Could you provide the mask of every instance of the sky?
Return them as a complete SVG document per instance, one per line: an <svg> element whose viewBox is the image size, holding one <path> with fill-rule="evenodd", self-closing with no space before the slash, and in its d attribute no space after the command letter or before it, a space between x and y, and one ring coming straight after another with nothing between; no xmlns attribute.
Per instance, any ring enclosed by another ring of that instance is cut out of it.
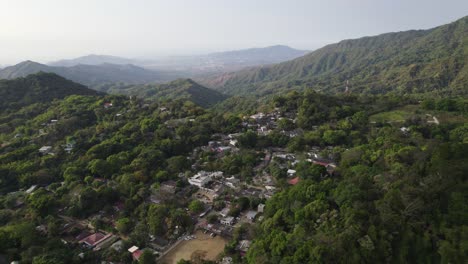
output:
<svg viewBox="0 0 468 264"><path fill-rule="evenodd" d="M0 65L14 64L24 60L43 62L92 54L101 54L137 58L151 58L159 56L199 54L255 47L262 47L280 44L300 49L313 50L327 44L347 39L413 29L426 29L452 22L468 14L468 0L462 0L248 0L40 0L0 0Z"/></svg>

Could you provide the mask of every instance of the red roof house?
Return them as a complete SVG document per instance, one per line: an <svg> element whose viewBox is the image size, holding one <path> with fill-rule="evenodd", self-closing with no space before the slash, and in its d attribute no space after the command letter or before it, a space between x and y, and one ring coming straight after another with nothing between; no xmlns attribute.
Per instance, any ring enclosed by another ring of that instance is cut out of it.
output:
<svg viewBox="0 0 468 264"><path fill-rule="evenodd" d="M299 181L300 180L299 177L295 177L295 178L288 180L288 184L292 185L296 185Z"/></svg>
<svg viewBox="0 0 468 264"><path fill-rule="evenodd" d="M138 261L141 256L143 252L142 250L137 250L133 252L132 255L133 259L137 261Z"/></svg>
<svg viewBox="0 0 468 264"><path fill-rule="evenodd" d="M107 234L107 235L100 232L89 235L81 240L80 239L80 243L83 243L91 247L94 247L101 242L113 235L111 234Z"/></svg>

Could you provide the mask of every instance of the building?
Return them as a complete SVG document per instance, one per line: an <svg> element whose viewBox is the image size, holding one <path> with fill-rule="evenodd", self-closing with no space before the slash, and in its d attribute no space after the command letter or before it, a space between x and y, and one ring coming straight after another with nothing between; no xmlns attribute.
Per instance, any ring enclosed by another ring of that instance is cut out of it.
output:
<svg viewBox="0 0 468 264"><path fill-rule="evenodd" d="M252 221L254 220L258 212L253 210L251 210L247 212L246 215L247 219L251 220Z"/></svg>
<svg viewBox="0 0 468 264"><path fill-rule="evenodd" d="M252 242L249 240L241 240L238 245L237 249L242 253L240 254L245 254L248 250L250 247Z"/></svg>
<svg viewBox="0 0 468 264"><path fill-rule="evenodd" d="M292 185L296 185L299 181L299 177L295 177L295 178L288 180L288 184Z"/></svg>
<svg viewBox="0 0 468 264"><path fill-rule="evenodd" d="M233 176L229 178L226 178L225 185L233 189L238 189L240 186L240 180L236 178Z"/></svg>
<svg viewBox="0 0 468 264"><path fill-rule="evenodd" d="M222 209L219 214L221 214L219 215L223 217L227 217L227 216L230 210L227 206L226 208Z"/></svg>
<svg viewBox="0 0 468 264"><path fill-rule="evenodd" d="M209 182L212 180L211 175L209 175L204 172L200 172L188 179L189 183L189 184L200 187L200 188L204 186Z"/></svg>
<svg viewBox="0 0 468 264"><path fill-rule="evenodd" d="M265 204L259 204L257 210L258 213L263 213L264 212Z"/></svg>
<svg viewBox="0 0 468 264"><path fill-rule="evenodd" d="M234 223L234 217L230 216L229 216L227 217L226 217L220 220L220 223L224 225L232 226Z"/></svg>
<svg viewBox="0 0 468 264"><path fill-rule="evenodd" d="M39 150L40 153L43 154L47 154L51 153L52 149L52 146L42 146Z"/></svg>
<svg viewBox="0 0 468 264"><path fill-rule="evenodd" d="M92 234L80 240L80 243L84 243L85 244L89 247L94 247L100 243L106 240L112 236L112 234L106 234L99 232Z"/></svg>

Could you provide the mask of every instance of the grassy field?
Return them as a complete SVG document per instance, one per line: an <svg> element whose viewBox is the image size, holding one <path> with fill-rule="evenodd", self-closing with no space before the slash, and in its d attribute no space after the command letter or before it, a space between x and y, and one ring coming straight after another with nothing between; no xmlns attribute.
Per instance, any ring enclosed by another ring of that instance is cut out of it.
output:
<svg viewBox="0 0 468 264"><path fill-rule="evenodd" d="M420 108L419 105L408 105L391 111L379 113L369 117L370 122L395 123L403 122L407 119L413 117L418 117L425 120L432 121L432 116L436 116L441 124L448 123L463 123L468 122L468 117L464 116L451 112L435 111L425 110Z"/></svg>
<svg viewBox="0 0 468 264"><path fill-rule="evenodd" d="M210 234L205 234L201 231L197 231L194 235L198 238L191 240L187 241L183 241L174 248L163 257L158 263L171 264L176 264L180 259L190 260L193 258L202 258L206 260L216 260L219 254L222 253L227 242L223 237L217 236L213 238L208 235Z"/></svg>

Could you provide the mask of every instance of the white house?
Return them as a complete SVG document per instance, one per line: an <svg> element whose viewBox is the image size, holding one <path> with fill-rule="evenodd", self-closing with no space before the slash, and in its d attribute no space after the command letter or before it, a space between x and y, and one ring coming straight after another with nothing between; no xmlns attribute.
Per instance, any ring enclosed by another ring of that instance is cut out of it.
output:
<svg viewBox="0 0 468 264"><path fill-rule="evenodd" d="M265 204L259 204L257 209L258 213L263 213L264 212Z"/></svg>
<svg viewBox="0 0 468 264"><path fill-rule="evenodd" d="M247 212L246 215L247 218L252 221L254 220L257 214L257 211L251 210Z"/></svg>
<svg viewBox="0 0 468 264"><path fill-rule="evenodd" d="M193 185L197 186L201 188L202 187L212 180L211 175L207 175L206 173L198 173L192 177L188 180L191 185Z"/></svg>
<svg viewBox="0 0 468 264"><path fill-rule="evenodd" d="M228 225L230 226L234 224L234 217L230 216L228 217L226 217L220 220L221 224Z"/></svg>
<svg viewBox="0 0 468 264"><path fill-rule="evenodd" d="M44 146L40 148L39 151L39 152L43 154L47 154L51 152L52 148L51 146Z"/></svg>

